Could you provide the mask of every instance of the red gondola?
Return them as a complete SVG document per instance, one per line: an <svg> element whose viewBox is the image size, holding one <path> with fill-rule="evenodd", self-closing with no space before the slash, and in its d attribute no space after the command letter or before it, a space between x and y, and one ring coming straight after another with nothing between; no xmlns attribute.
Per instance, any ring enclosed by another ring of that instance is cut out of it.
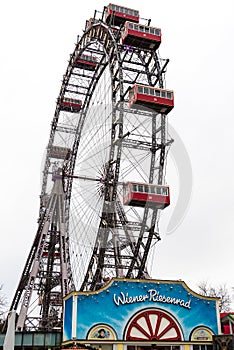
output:
<svg viewBox="0 0 234 350"><path fill-rule="evenodd" d="M54 256L55 259L60 259L60 253L58 252L54 252L53 256ZM42 256L47 258L49 256L49 252L48 251L44 251L42 254Z"/></svg>
<svg viewBox="0 0 234 350"><path fill-rule="evenodd" d="M88 55L84 55L84 54L76 60L74 64L74 67L83 69L92 71L95 70L95 69L97 65L97 58L94 56Z"/></svg>
<svg viewBox="0 0 234 350"><path fill-rule="evenodd" d="M122 30L121 38L120 40L121 44L132 46L144 49L158 49L161 43L161 29L157 28L129 22L126 22Z"/></svg>
<svg viewBox="0 0 234 350"><path fill-rule="evenodd" d="M106 8L105 18L105 22L108 24L119 26L125 22L125 21L129 21L137 23L139 22L139 11L132 9L112 4L109 4Z"/></svg>
<svg viewBox="0 0 234 350"><path fill-rule="evenodd" d="M50 156L53 158L61 159L65 159L70 155L71 149L69 148L57 146L52 146L50 152Z"/></svg>
<svg viewBox="0 0 234 350"><path fill-rule="evenodd" d="M66 111L73 113L76 113L80 111L82 106L82 102L83 101L70 98L65 97L61 100L60 105L60 109Z"/></svg>
<svg viewBox="0 0 234 350"><path fill-rule="evenodd" d="M174 96L173 91L147 86L135 84L129 92L129 107L132 108L136 107L136 105L140 105L144 107L150 108L158 112L158 113L167 114L173 109L174 105Z"/></svg>
<svg viewBox="0 0 234 350"><path fill-rule="evenodd" d="M152 208L163 209L170 205L170 196L169 187L167 186L148 184L132 182L128 182L124 184L123 191L123 204L133 206L139 207L143 207L147 204Z"/></svg>

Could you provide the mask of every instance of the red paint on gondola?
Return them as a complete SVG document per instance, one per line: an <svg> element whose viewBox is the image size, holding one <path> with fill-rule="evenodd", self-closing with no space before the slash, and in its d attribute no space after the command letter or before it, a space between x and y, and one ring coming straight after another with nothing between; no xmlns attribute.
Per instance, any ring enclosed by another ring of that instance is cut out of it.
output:
<svg viewBox="0 0 234 350"><path fill-rule="evenodd" d="M50 156L53 158L64 159L68 158L71 152L71 149L69 148L58 146L52 146L50 152Z"/></svg>
<svg viewBox="0 0 234 350"><path fill-rule="evenodd" d="M97 58L93 56L87 55L83 55L75 61L74 66L74 67L89 70L95 70L95 69L97 65Z"/></svg>
<svg viewBox="0 0 234 350"><path fill-rule="evenodd" d="M167 186L148 184L133 182L128 182L124 184L123 195L123 204L133 206L139 207L143 207L147 204L150 207L162 209L170 205L170 194L169 187Z"/></svg>
<svg viewBox="0 0 234 350"><path fill-rule="evenodd" d="M129 92L129 107L132 108L136 105L140 105L149 108L153 109L159 113L166 114L170 112L174 107L174 95L173 91L147 86L135 84Z"/></svg>
<svg viewBox="0 0 234 350"><path fill-rule="evenodd" d="M120 6L118 5L110 4L106 7L106 11L105 22L108 24L112 24L118 26L126 21L129 21L137 23L139 22L139 11L125 7Z"/></svg>
<svg viewBox="0 0 234 350"><path fill-rule="evenodd" d="M65 106L69 106L79 108L80 109L81 107L81 103L77 103L65 101L61 101L63 102L61 104Z"/></svg>
<svg viewBox="0 0 234 350"><path fill-rule="evenodd" d="M121 44L133 46L144 49L158 49L161 43L161 29L155 27L140 25L142 24L137 24L129 22L126 22L123 27L122 32L121 38L120 40Z"/></svg>
<svg viewBox="0 0 234 350"><path fill-rule="evenodd" d="M60 257L60 253L58 252L54 252L53 256L55 257L53 258L59 259ZM45 251L44 251L42 255L44 257L48 257L49 256L49 252Z"/></svg>
<svg viewBox="0 0 234 350"><path fill-rule="evenodd" d="M87 65L91 65L95 67L96 67L97 63L95 62L90 61L82 59L79 59L75 62L82 65L89 64Z"/></svg>
<svg viewBox="0 0 234 350"><path fill-rule="evenodd" d="M68 111L71 112L79 112L82 106L82 101L64 97L61 101L60 104L61 111L62 110Z"/></svg>

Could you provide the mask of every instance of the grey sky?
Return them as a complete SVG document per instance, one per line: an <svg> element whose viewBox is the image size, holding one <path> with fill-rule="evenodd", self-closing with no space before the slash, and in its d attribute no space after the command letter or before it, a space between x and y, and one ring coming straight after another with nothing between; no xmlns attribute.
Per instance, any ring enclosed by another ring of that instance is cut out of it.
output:
<svg viewBox="0 0 234 350"><path fill-rule="evenodd" d="M234 35L234 0L219 1L215 0L197 1L175 0L159 1L136 1L114 1L114 3L138 9L142 18L152 18L151 25L162 28L162 43L159 50L161 57L170 59L166 77L166 87L175 91L175 108L168 116L170 123L179 135L185 146L191 162L193 174L193 195L186 217L180 226L170 235L166 234L166 228L175 206L179 189L178 176L172 161L168 159L167 180L171 188L172 205L163 213L161 223L161 240L156 247L153 277L163 279L182 279L193 289L202 279L214 284L225 283L229 286L234 286L233 267L233 248L234 244L233 227L234 206L233 159L234 139L233 135L234 59L233 39ZM1 230L0 261L1 271L0 280L10 301L15 291L36 231L39 205L41 161L48 139L57 96L59 92L62 76L65 72L69 56L73 51L77 34L81 35L86 19L92 17L95 9L101 10L107 2L90 0L85 7L82 2L71 0L55 0L35 2L24 0L19 2L10 0L1 5L2 19L0 23L1 43L0 61L1 131L1 151L2 161L1 182Z"/></svg>

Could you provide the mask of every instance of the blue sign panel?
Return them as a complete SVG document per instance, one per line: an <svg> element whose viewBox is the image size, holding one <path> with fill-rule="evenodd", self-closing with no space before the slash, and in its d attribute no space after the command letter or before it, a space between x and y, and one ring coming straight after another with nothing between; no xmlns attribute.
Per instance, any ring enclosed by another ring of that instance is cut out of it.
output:
<svg viewBox="0 0 234 350"><path fill-rule="evenodd" d="M217 298L202 297L189 289L184 282L180 281L130 280L118 279L114 279L110 283L100 290L96 292L78 293L73 293L67 297L65 301L64 322L64 330L63 341L74 339L81 340L89 339L94 341L96 338L122 340L162 340L187 341L191 340L192 335L199 327L200 333L207 336L218 333L219 326L217 314Z"/></svg>
<svg viewBox="0 0 234 350"><path fill-rule="evenodd" d="M66 339L72 339L72 324L73 306L73 297L71 297L67 299L65 303L66 306L64 312L64 320L63 325L64 323L63 329L63 334Z"/></svg>

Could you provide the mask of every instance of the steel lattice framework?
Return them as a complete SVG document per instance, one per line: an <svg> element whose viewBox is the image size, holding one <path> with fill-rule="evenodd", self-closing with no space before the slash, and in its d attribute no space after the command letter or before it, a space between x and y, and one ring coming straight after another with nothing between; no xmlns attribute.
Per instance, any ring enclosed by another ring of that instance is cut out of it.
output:
<svg viewBox="0 0 234 350"><path fill-rule="evenodd" d="M19 312L16 330L50 330L61 326L62 318L62 297L74 289L92 291L101 288L108 279L113 277L136 278L146 278L150 276L146 266L152 244L160 239L157 226L159 210L148 207L138 208L124 206L122 200L123 182L135 180L147 183L163 184L166 153L172 141L167 134L167 117L152 110L138 109L129 109L128 104L128 93L132 85L137 83L154 87L164 88L164 75L169 60L160 59L158 51L151 49L141 49L120 44L121 28L104 22L103 12L101 18L93 20L93 24L86 27L84 34L80 37L71 56L62 83L52 123L44 167L39 216L37 233L23 271L11 308ZM91 70L77 67L76 62L83 55L94 55L97 65ZM82 107L80 111L67 110L61 107L61 102L66 97L82 100ZM66 151L62 156L55 157L53 151L56 146Z"/></svg>

